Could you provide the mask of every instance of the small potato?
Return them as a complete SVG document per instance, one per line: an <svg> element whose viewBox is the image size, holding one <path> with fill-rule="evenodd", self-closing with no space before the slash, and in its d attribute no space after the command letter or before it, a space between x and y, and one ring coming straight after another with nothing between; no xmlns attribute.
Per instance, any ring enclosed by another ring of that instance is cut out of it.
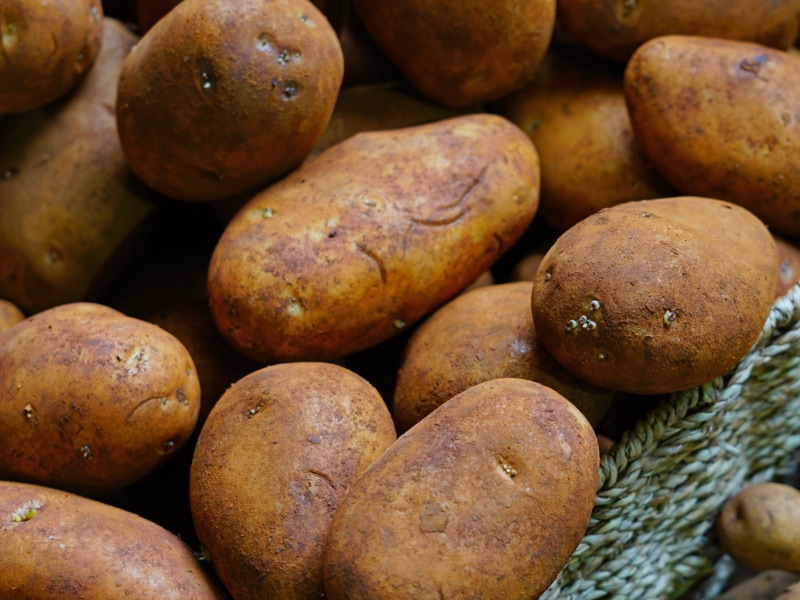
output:
<svg viewBox="0 0 800 600"><path fill-rule="evenodd" d="M755 569L778 569L790 571L800 571L800 490L788 485L773 482L748 485L724 503L717 521L717 531L722 549L743 566Z"/></svg>
<svg viewBox="0 0 800 600"><path fill-rule="evenodd" d="M324 363L289 363L271 366L252 373L233 385L216 404L200 434L191 468L190 487L191 509L198 537L211 556L213 567L236 600L257 599L319 598L322 594L322 557L332 517L350 486L397 438L389 412L377 391L364 379L343 367Z"/></svg>
<svg viewBox="0 0 800 600"><path fill-rule="evenodd" d="M324 562L325 593L330 600L475 598L536 599L551 584L583 537L594 502L599 464L598 444L590 424L572 404L548 387L522 379L499 379L476 385L446 402L400 437L351 487L334 516Z"/></svg>
<svg viewBox="0 0 800 600"><path fill-rule="evenodd" d="M210 579L189 547L179 538L156 524L134 514L100 502L66 492L36 485L0 481L0 597L27 600L132 600L221 600L227 597Z"/></svg>
<svg viewBox="0 0 800 600"><path fill-rule="evenodd" d="M588 382L601 387L636 394L664 394L700 385L722 375L744 357L757 339L774 302L778 270L778 256L773 237L761 221L744 208L730 203L702 197L677 197L625 203L604 209L573 226L552 245L535 275L532 299L533 318L540 341L561 365Z"/></svg>
<svg viewBox="0 0 800 600"><path fill-rule="evenodd" d="M628 63L625 72L625 92L634 131L644 152L659 171L683 194L721 199L741 205L763 220L774 232L791 237L800 235L800 172L797 168L797 157L800 152L800 122L796 108L797 91L800 87L800 56L747 42L691 36L662 36L639 47Z"/></svg>
<svg viewBox="0 0 800 600"><path fill-rule="evenodd" d="M0 299L0 333L5 331L15 324L24 320L25 316L22 312L16 305L9 301Z"/></svg>
<svg viewBox="0 0 800 600"><path fill-rule="evenodd" d="M52 102L79 85L94 64L102 44L103 26L103 8L100 0L51 0L44 2L32 0L4 0L0 6L0 33L1 37L0 68L0 114L25 112Z"/></svg>
<svg viewBox="0 0 800 600"><path fill-rule="evenodd" d="M139 479L170 458L188 439L197 421L200 404L200 388L191 355L175 337L156 326L98 304L78 303L61 305L34 315L0 335L0 453L0 479L26 481L91 495L113 491Z"/></svg>
<svg viewBox="0 0 800 600"><path fill-rule="evenodd" d="M489 286L458 296L440 308L416 329L406 345L394 392L392 414L399 432L404 432L450 398L476 384L493 379L512 377L536 381L550 387L575 404L593 425L597 424L611 404L614 393L587 384L559 365L538 341L531 314L531 296L533 284L529 281Z"/></svg>
<svg viewBox="0 0 800 600"><path fill-rule="evenodd" d="M334 146L250 200L227 225L214 250L208 270L209 301L215 321L226 340L246 356L265 363L293 360L328 360L363 350L389 339L442 305L481 275L523 234L537 212L539 188L538 156L530 139L510 121L496 115L472 114L407 128L360 133Z"/></svg>

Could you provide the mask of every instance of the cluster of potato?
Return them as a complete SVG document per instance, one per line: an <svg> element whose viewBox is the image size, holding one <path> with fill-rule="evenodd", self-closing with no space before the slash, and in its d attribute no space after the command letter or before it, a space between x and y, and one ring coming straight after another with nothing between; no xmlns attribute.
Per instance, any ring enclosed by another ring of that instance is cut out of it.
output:
<svg viewBox="0 0 800 600"><path fill-rule="evenodd" d="M593 506L600 454L657 399L723 375L749 352L775 302L800 280L800 175L795 158L800 148L800 59L793 47L800 23L800 0L654 3L566 0L475 2L132 0L6 0L0 8L0 540L0 594L34 598L312 598L536 598L551 584L584 535ZM749 531L719 526L726 551L750 568L798 570L797 563L756 561L740 551L763 554Z"/></svg>

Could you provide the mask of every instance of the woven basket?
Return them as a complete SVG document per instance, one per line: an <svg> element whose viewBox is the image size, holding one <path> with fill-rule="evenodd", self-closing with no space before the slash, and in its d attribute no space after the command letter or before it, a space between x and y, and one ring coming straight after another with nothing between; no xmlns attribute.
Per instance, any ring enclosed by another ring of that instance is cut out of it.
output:
<svg viewBox="0 0 800 600"><path fill-rule="evenodd" d="M749 353L730 373L702 386L671 395L629 430L601 461L596 502L586 534L560 575L540 598L548 600L588 600L612 598L654 600L682 598L709 600L717 595L735 566L718 546L714 531L718 512L725 500L749 483L772 480L788 474L795 466L794 454L800 447L800 284L775 303L758 340Z"/></svg>

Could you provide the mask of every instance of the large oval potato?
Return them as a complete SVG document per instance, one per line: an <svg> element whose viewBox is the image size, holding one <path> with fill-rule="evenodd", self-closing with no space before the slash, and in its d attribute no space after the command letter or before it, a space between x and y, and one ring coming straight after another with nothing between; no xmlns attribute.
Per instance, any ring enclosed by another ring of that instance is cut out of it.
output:
<svg viewBox="0 0 800 600"><path fill-rule="evenodd" d="M308 0L241 1L233 3L220 0L183 0L148 30L126 60L119 81L116 108L119 136L127 159L135 173L151 187L168 196L189 201L201 201L233 196L259 187L295 168L311 151L329 120L343 77L343 58L336 34L321 12Z"/></svg>
<svg viewBox="0 0 800 600"><path fill-rule="evenodd" d="M0 465L0 479L26 481L74 491L87 495L113 491L137 480L167 460L184 444L196 425L200 403L200 389L192 357L175 337L156 326L98 304L78 303L61 305L36 314L6 331L0 338Z"/></svg>
<svg viewBox="0 0 800 600"><path fill-rule="evenodd" d="M286 363L255 371L234 384L215 405L200 435L191 468L190 489L191 509L198 537L210 555L216 572L237 600L251 599L316 598L322 594L322 559L330 521L350 486L364 470L395 441L395 430L388 410L378 392L364 379L343 367L325 363Z"/></svg>
<svg viewBox="0 0 800 600"><path fill-rule="evenodd" d="M103 27L103 8L101 0L51 0L43 2L30 0L3 0L0 8L0 114L25 112L52 102L80 84L95 62L102 45Z"/></svg>
<svg viewBox="0 0 800 600"><path fill-rule="evenodd" d="M572 227L555 242L542 261L533 282L532 314L539 339L559 363L586 381L605 388L637 394L669 393L703 384L726 372L745 356L759 336L775 298L779 259L774 239L764 224L745 208L726 202L702 197L675 197L626 203L602 210Z"/></svg>
<svg viewBox="0 0 800 600"><path fill-rule="evenodd" d="M499 379L475 385L442 405L403 435L353 484L334 517L324 563L325 589L328 599L487 598L525 599L536 598L550 585L583 537L595 499L599 462L598 444L590 424L572 404L548 387L522 379Z"/></svg>
<svg viewBox="0 0 800 600"><path fill-rule="evenodd" d="M67 492L30 484L0 481L0 597L34 600L151 600L155 598L174 600L221 600L227 597L206 574L190 548L177 536L140 516L106 504Z"/></svg>
<svg viewBox="0 0 800 600"><path fill-rule="evenodd" d="M800 85L800 56L746 42L688 36L665 36L651 40L639 48L628 62L625 74L625 91L634 132L645 153L660 172L682 193L721 199L742 205L763 220L773 231L790 236L800 236L800 171L797 167L797 157L800 152L800 120L796 108L796 98Z"/></svg>
<svg viewBox="0 0 800 600"><path fill-rule="evenodd" d="M520 237L532 220L538 204L539 168L536 150L529 138L510 121L495 115L473 114L402 129L361 133L335 145L250 200L231 221L218 241L210 262L208 280L210 306L216 323L225 338L245 355L264 362L295 360L325 360L359 351L386 340L443 304L482 274Z"/></svg>

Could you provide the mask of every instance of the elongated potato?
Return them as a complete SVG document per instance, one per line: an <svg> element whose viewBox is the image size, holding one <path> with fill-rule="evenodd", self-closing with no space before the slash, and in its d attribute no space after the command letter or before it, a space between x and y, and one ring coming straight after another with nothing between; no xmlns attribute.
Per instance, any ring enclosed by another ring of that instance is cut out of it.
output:
<svg viewBox="0 0 800 600"><path fill-rule="evenodd" d="M529 138L508 120L495 115L473 114L403 129L361 133L334 146L255 197L232 219L217 243L209 265L209 300L216 324L229 343L251 358L265 362L293 360L325 360L359 351L386 340L443 304L487 270L525 231L537 210L539 189L539 168L536 150Z"/></svg>
<svg viewBox="0 0 800 600"><path fill-rule="evenodd" d="M252 373L233 385L215 405L198 440L191 469L190 489L191 509L198 536L210 554L215 570L237 600L253 599L318 598L322 592L322 558L330 521L350 486L396 438L389 411L378 393L367 381L344 367L323 363L290 363L271 366Z"/></svg>
<svg viewBox="0 0 800 600"><path fill-rule="evenodd" d="M800 120L796 108L796 90L800 89L800 56L746 42L688 36L666 36L654 39L640 47L628 62L625 74L625 91L634 132L645 153L660 172L682 193L726 200L744 206L764 221L773 231L789 236L800 236L800 172L797 168L797 157L800 152Z"/></svg>
<svg viewBox="0 0 800 600"><path fill-rule="evenodd" d="M555 578L583 536L594 503L599 461L598 443L589 423L572 404L548 387L522 379L499 379L476 385L448 401L399 438L351 487L334 517L324 563L325 593L330 600L473 598L529 599L538 597Z"/></svg>
<svg viewBox="0 0 800 600"><path fill-rule="evenodd" d="M0 597L27 600L151 600L155 598L174 600L221 600L226 597L207 575L190 548L176 536L152 522L124 510L74 494L37 485L0 481Z"/></svg>
<svg viewBox="0 0 800 600"><path fill-rule="evenodd" d="M0 335L0 440L0 479L20 480L69 490L88 495L111 491L132 483L169 459L183 445L194 429L199 413L200 388L192 357L175 337L156 326L98 304L78 303L61 305L32 316Z"/></svg>

